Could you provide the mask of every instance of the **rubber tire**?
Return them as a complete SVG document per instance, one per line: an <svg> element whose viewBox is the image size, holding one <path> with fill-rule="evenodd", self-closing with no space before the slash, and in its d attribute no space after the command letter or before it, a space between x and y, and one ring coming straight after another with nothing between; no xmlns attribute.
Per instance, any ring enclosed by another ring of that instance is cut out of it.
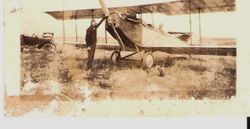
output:
<svg viewBox="0 0 250 129"><path fill-rule="evenodd" d="M113 63L116 63L120 61L121 59L121 55L119 51L115 51L111 54L110 58Z"/></svg>
<svg viewBox="0 0 250 129"><path fill-rule="evenodd" d="M154 58L152 52L146 52L143 56L142 63L142 67L146 69L152 67L154 64Z"/></svg>
<svg viewBox="0 0 250 129"><path fill-rule="evenodd" d="M53 53L56 49L56 48L55 44L49 43L50 44L46 44L41 48L47 51L53 51Z"/></svg>

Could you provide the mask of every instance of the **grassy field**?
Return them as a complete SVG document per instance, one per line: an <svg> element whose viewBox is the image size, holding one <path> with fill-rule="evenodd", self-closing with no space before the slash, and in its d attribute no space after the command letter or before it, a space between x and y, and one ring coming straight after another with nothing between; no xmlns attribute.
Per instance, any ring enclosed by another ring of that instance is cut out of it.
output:
<svg viewBox="0 0 250 129"><path fill-rule="evenodd" d="M155 100L163 101L168 100L228 100L236 95L236 57L228 56L204 56L198 55L190 57L187 55L172 55L161 52L154 52L155 64L151 69L142 69L139 55L137 55L113 65L109 58L112 51L97 50L93 66L93 72L87 76L85 71L87 54L85 49L78 49L71 45L58 45L55 53L34 49L25 49L21 55L21 82L22 88L20 97L9 97L5 96L5 100L4 107L6 116L21 116L29 112L41 110L42 114L52 112L63 115L76 110L69 107L83 101L90 100L98 103L108 99L117 100L130 100L137 101L144 100L148 101ZM129 54L128 52L124 52L123 55Z"/></svg>
<svg viewBox="0 0 250 129"><path fill-rule="evenodd" d="M23 86L28 77L33 83L42 83L48 80L52 80L61 83L62 87L68 90L74 89L74 85L79 82L89 84L93 90L93 94L98 94L97 98L115 97L120 98L129 98L133 99L144 98L150 98L154 97L163 99L168 98L173 98L188 99L192 98L199 99L207 98L214 99L227 99L236 94L236 58L229 56L194 56L190 57L186 55L171 55L166 53L158 52L154 52L155 62L154 67L145 70L141 68L141 63L140 58L138 55L114 65L110 60L109 57L111 53L110 51L97 50L93 67L93 73L87 77L86 74L85 67L87 55L85 49L77 49L73 46L68 45L63 47L63 45L58 47L59 53L55 54L48 53L27 51L22 54L22 70ZM128 95L132 93L136 96ZM130 54L125 52L124 54Z"/></svg>

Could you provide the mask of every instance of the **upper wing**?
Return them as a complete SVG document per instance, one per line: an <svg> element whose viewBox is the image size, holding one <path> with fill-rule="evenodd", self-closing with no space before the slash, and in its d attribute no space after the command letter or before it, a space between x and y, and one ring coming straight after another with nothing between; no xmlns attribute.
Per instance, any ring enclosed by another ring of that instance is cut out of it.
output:
<svg viewBox="0 0 250 129"><path fill-rule="evenodd" d="M197 12L204 13L219 12L223 12L234 11L235 9L235 0L177 0L179 1L174 1L170 2L160 3L148 5L139 6L131 8L130 11L136 13L141 13L139 12L146 13L150 13L154 12L163 13L167 15L176 15L189 14L191 10L191 13L199 13Z"/></svg>
<svg viewBox="0 0 250 129"><path fill-rule="evenodd" d="M58 11L46 12L46 13L59 20L66 19L66 20L69 19L85 19L98 18L102 18L104 14L103 13L101 9L87 9L83 10L72 10L62 11Z"/></svg>
<svg viewBox="0 0 250 129"><path fill-rule="evenodd" d="M132 13L138 14L145 13L162 13L168 15L178 15L189 14L191 10L191 13L196 13L200 12L201 13L222 12L235 11L235 0L174 0L176 1L157 3L153 4L149 4L133 6L112 7L108 7L110 11L116 11ZM56 11L46 12L46 13L59 20L64 19L85 19L98 18L102 18L104 15L101 9L100 8L96 8L96 9L73 10L61 11Z"/></svg>

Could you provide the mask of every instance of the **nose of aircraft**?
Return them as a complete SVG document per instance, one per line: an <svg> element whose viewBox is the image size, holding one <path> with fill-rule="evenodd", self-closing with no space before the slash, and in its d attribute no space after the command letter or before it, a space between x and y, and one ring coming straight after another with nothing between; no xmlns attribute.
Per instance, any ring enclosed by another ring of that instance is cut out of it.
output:
<svg viewBox="0 0 250 129"><path fill-rule="evenodd" d="M108 17L107 21L108 25L114 25L117 29L120 25L120 20L121 20L120 16L118 12L111 12Z"/></svg>

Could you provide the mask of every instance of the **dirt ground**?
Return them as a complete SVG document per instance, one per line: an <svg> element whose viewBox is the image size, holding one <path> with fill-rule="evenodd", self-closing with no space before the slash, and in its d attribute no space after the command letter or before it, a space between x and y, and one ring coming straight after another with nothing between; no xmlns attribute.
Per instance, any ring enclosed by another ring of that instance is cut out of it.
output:
<svg viewBox="0 0 250 129"><path fill-rule="evenodd" d="M93 72L88 76L85 71L87 54L85 49L78 49L72 45L57 45L57 51L53 53L35 49L26 49L22 52L21 59L21 82L22 88L20 97L5 97L5 102L4 107L6 116L24 116L33 112L38 111L43 114L55 113L61 115L66 115L78 112L84 112L89 106L91 102L101 102L104 100L133 100L137 101L142 100L157 100L161 101L170 100L228 100L236 95L236 57L226 56L204 56L172 55L161 52L154 52L155 64L151 69L142 69L139 55L132 57L127 60L122 61L116 64L110 61L110 57L111 51L97 50L93 67ZM77 105L75 110L68 106L73 103ZM124 52L123 55L129 54L129 52Z"/></svg>

